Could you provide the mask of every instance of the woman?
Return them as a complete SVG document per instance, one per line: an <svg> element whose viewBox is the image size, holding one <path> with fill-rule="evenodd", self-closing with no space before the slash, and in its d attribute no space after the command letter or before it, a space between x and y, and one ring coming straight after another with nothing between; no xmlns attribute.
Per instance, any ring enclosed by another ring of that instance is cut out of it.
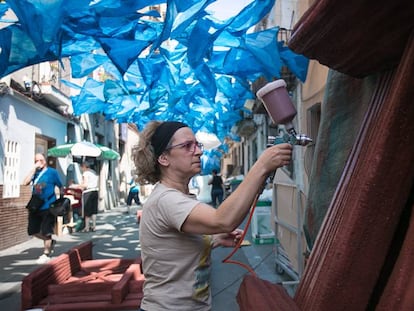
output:
<svg viewBox="0 0 414 311"><path fill-rule="evenodd" d="M78 189L82 190L82 197L83 213L85 225L83 230L81 232L96 232L96 219L98 211L99 189L98 190L99 182L99 177L95 171L90 168L90 164L88 162L84 162L81 164L82 176L82 184L74 184L70 185L70 189ZM90 223L92 219L92 227Z"/></svg>
<svg viewBox="0 0 414 311"><path fill-rule="evenodd" d="M234 193L227 198L217 209L196 200L195 196L190 194L188 186L190 179L201 171L202 145L195 140L194 132L185 124L180 122L163 122L153 121L148 124L145 130L141 133L138 145L134 147L133 156L140 184L151 183L156 185L144 205L140 228L141 255L143 262L143 271L145 276L144 295L140 309L146 311L169 310L211 310L210 275L210 255L212 247L221 246L234 247L242 235L242 230L236 229L244 219L250 208L256 194L264 183L269 173L290 162L292 147L288 144L282 144L266 149Z"/></svg>
<svg viewBox="0 0 414 311"><path fill-rule="evenodd" d="M223 200L224 194L224 185L221 176L219 176L217 170L213 168L212 173L212 177L207 184L212 185L211 193L212 205L214 207L221 204Z"/></svg>
<svg viewBox="0 0 414 311"><path fill-rule="evenodd" d="M136 205L141 205L140 199L139 196L139 189L140 185L138 184L136 180L137 178L136 174L135 176L133 176L129 184L131 186L130 187L127 199L127 210L128 214L130 213L130 209L132 204L133 199L134 200Z"/></svg>

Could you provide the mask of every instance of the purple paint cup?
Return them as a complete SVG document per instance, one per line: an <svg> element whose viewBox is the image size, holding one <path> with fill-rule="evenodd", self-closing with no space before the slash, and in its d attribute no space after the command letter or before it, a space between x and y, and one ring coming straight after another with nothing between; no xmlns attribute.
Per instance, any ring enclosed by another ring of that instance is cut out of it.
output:
<svg viewBox="0 0 414 311"><path fill-rule="evenodd" d="M294 126L291 123L297 112L290 98L286 88L286 83L283 79L279 79L274 81L267 84L257 91L256 95L263 103L269 115L274 123L279 124L284 124L288 130Z"/></svg>

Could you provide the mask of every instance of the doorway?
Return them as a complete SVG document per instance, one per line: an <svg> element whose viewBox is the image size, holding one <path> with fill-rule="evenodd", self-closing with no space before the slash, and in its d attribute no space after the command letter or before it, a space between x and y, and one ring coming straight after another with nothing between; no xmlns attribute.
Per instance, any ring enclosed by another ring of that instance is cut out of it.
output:
<svg viewBox="0 0 414 311"><path fill-rule="evenodd" d="M56 146L56 140L52 138L42 135L36 134L35 141L35 154L40 153L44 154L47 159L47 163L49 167L50 167L56 168L56 158L54 157L47 157L47 150L55 146Z"/></svg>

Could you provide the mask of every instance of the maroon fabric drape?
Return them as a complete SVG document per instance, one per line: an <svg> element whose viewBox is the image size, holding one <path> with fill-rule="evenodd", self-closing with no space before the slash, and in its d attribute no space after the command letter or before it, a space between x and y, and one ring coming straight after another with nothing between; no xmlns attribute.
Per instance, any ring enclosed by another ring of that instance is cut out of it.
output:
<svg viewBox="0 0 414 311"><path fill-rule="evenodd" d="M402 212L410 192L414 174L414 153L410 144L414 139L414 106L412 102L414 91L410 84L414 79L414 50L411 45L407 48L403 61L393 77L385 73L382 81L379 85L368 112L365 124L355 145L324 223L295 296L295 301L302 310L332 310L332 305L337 310L366 310L379 277Z"/></svg>
<svg viewBox="0 0 414 311"><path fill-rule="evenodd" d="M414 28L414 1L408 0L391 1L387 0L349 0L345 1L333 0L318 0L309 8L294 27L292 36L288 43L289 47L298 53L317 60L330 68L354 77L362 77L394 68L398 65L406 46L407 40Z"/></svg>
<svg viewBox="0 0 414 311"><path fill-rule="evenodd" d="M301 311L290 297L284 288L280 285L274 284L266 280L259 279L258 277L249 274L244 277L239 289L237 296L237 301L240 307L240 311L273 311L277 310L292 311Z"/></svg>

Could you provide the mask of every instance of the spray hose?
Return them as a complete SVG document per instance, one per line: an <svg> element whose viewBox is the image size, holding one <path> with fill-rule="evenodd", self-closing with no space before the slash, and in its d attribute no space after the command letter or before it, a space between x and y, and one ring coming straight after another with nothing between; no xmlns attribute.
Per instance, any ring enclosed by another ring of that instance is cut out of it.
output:
<svg viewBox="0 0 414 311"><path fill-rule="evenodd" d="M248 219L243 233L240 239L237 243L236 245L233 249L222 261L224 263L229 263L236 264L244 268L251 274L256 277L258 277L257 276L254 270L249 266L248 265L238 261L229 259L237 252L244 240L244 238L247 232L251 222L252 218L257 202L259 198L259 194L257 194L252 204Z"/></svg>
<svg viewBox="0 0 414 311"><path fill-rule="evenodd" d="M223 263L231 263L236 264L241 266L250 272L253 276L257 276L253 269L247 265L243 263L233 260L229 260L237 251L240 247L244 240L246 234L250 225L255 208L260 195L264 189L265 185L263 185L262 191L259 191L256 195L252 204L249 216L243 233L241 238L236 245L229 255L222 260ZM297 135L293 127L291 128L290 133L278 137L268 136L268 147L276 144L285 143L290 143L292 146L297 145L301 146L305 146L312 142L312 139L303 134ZM268 175L271 176L272 174Z"/></svg>

